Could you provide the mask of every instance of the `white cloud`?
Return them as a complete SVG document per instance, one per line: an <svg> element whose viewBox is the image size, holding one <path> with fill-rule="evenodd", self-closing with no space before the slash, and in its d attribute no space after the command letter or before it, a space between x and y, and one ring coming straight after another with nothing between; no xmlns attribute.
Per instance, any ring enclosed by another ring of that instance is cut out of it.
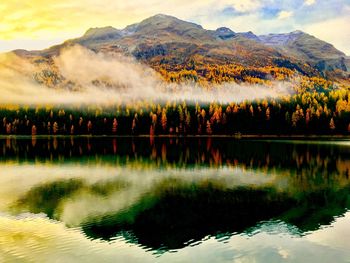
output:
<svg viewBox="0 0 350 263"><path fill-rule="evenodd" d="M256 10L261 7L262 4L261 1L255 0L249 0L245 1L238 0L234 1L227 1L228 3L232 2L232 4L235 9L236 10L240 12L251 12Z"/></svg>
<svg viewBox="0 0 350 263"><path fill-rule="evenodd" d="M280 20L289 18L293 16L293 11L287 11L283 10L279 12L277 18L280 19Z"/></svg>
<svg viewBox="0 0 350 263"><path fill-rule="evenodd" d="M316 3L316 0L305 0L305 3L304 1L305 5L310 6Z"/></svg>

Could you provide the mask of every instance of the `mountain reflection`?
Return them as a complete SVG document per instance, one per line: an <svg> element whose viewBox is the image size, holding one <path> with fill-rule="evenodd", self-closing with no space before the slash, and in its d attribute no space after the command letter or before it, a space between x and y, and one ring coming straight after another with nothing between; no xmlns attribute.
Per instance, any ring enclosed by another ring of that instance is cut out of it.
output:
<svg viewBox="0 0 350 263"><path fill-rule="evenodd" d="M298 235L318 229L333 222L334 218L340 216L350 208L350 184L340 189L331 185L324 186L315 191L295 191L291 193L278 191L274 186L250 187L237 186L230 189L222 183L211 180L192 182L186 182L176 179L164 179L154 186L151 191L141 195L132 205L116 212L107 212L87 217L80 225L85 233L90 238L110 241L117 237L121 236L130 241L155 250L163 249L177 249L187 246L189 241L194 242L201 240L207 236L219 236L249 231L261 221L276 220L282 221L297 228ZM28 211L32 213L44 213L50 218L59 220L65 203L76 196L84 198L79 192L87 192L91 195L107 197L117 192L130 190L128 184L119 180L89 185L80 180L59 180L48 184L44 184L34 187L18 200L12 208L18 211Z"/></svg>
<svg viewBox="0 0 350 263"><path fill-rule="evenodd" d="M350 158L350 148L347 142L321 142L238 140L222 138L137 138L52 137L31 140L7 138L0 141L0 164L6 166L7 162L35 166L37 173L48 164L52 165L52 170L66 168L60 172L68 175L34 183L25 190L10 204L9 211L14 214L25 212L36 214L43 213L51 219L64 222L68 227L79 227L89 239L98 239L111 241L118 237L122 237L128 241L153 250L164 251L182 248L209 236L220 237L243 233L251 234L261 222L272 221L285 223L295 232L291 234L300 236L332 223L336 217L342 216L350 207L350 187L349 180ZM97 170L90 171L92 175L86 175L93 165ZM74 171L75 163L84 164ZM114 174L115 169L121 169L118 175ZM50 178L50 174L43 177Z"/></svg>

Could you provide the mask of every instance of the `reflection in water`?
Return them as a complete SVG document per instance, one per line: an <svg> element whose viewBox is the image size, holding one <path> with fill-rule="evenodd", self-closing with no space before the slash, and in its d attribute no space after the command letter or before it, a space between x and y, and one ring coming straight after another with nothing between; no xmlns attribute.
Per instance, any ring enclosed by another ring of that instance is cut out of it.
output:
<svg viewBox="0 0 350 263"><path fill-rule="evenodd" d="M132 261L168 261L193 262L192 255L204 255L201 261L278 262L283 259L292 262L303 260L322 262L335 256L345 262L350 258L349 247L340 242L350 231L344 222L349 223L350 193L350 147L347 141L321 142L238 140L224 138L126 138L52 137L48 139L24 139L6 138L0 141L0 185L0 210L3 214L0 219L0 253L13 260L23 258L38 261L45 253L60 261L67 259L77 261L83 259L73 255L75 250L93 260L103 260L113 262L118 255L121 261L124 256L133 255ZM21 240L28 240L27 234L37 231L29 227L37 225L51 230L34 234L32 245L43 253L28 253L18 247L20 243L14 236L22 235ZM55 238L60 238L64 248L52 243L55 253L43 243ZM80 247L79 242L85 244L86 248Z"/></svg>
<svg viewBox="0 0 350 263"><path fill-rule="evenodd" d="M300 235L306 232L317 229L321 226L327 225L333 222L335 216L341 216L349 207L349 198L350 188L335 192L329 191L320 191L316 193L306 194L298 198L294 198L283 193L277 193L274 189L266 188L259 189L241 188L223 191L219 188L207 187L194 189L190 186L174 190L164 189L157 200L142 199L140 203L136 204L125 211L111 215L96 218L89 221L83 228L87 235L94 238L102 238L108 240L126 231L135 234L141 244L154 249L176 249L186 246L189 240L196 242L208 236L220 236L230 233L238 233L245 232L262 220L278 219L296 227Z"/></svg>
<svg viewBox="0 0 350 263"><path fill-rule="evenodd" d="M316 168L326 173L335 169L349 177L350 167L350 142L346 141L320 142L285 141L237 140L226 138L139 138L121 137L117 138L73 137L49 137L49 139L17 139L13 136L0 140L0 161L16 160L20 162L29 161L38 161L43 162L48 161L60 162L85 160L116 161L106 157L117 156L120 162L149 160L153 165L172 165L179 167L194 165L200 165L217 166L238 164L253 168L277 168L281 167L296 168L300 173L304 169Z"/></svg>
<svg viewBox="0 0 350 263"><path fill-rule="evenodd" d="M292 199L269 188L258 189L246 188L228 189L224 190L219 187L210 184L197 186L193 185L173 187L174 183L170 185L161 185L156 191L160 195L144 198L126 210L115 214L91 219L82 227L89 237L108 239L130 231L142 245L155 249L177 249L187 246L189 241L196 242L208 236L218 236L236 232L242 232L262 221L281 214L285 211L294 203Z"/></svg>

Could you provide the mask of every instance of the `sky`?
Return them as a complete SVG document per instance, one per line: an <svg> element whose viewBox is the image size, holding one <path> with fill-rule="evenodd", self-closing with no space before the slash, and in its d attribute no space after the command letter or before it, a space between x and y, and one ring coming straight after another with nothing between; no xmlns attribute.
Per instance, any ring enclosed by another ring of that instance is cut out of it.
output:
<svg viewBox="0 0 350 263"><path fill-rule="evenodd" d="M234 32L252 31L257 34L282 33L298 30L302 30L332 44L340 50L350 56L350 0L215 0L127 0L14 0L0 0L0 51L7 51L20 48L29 50L45 48L71 38L79 37L89 28L93 27L112 26L118 28L123 28L127 25L138 22L150 16L161 13L175 16L182 19L200 24L205 28L212 29L223 26L230 27Z"/></svg>

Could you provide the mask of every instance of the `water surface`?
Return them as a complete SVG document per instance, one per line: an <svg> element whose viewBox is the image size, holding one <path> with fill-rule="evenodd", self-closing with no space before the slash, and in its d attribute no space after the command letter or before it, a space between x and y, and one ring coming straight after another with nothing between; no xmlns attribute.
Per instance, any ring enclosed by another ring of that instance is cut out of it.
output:
<svg viewBox="0 0 350 263"><path fill-rule="evenodd" d="M237 140L230 138L109 138L79 137L21 138L7 137L0 140L0 262L221 262L336 262L350 262L350 142L345 140L310 141L292 140Z"/></svg>

